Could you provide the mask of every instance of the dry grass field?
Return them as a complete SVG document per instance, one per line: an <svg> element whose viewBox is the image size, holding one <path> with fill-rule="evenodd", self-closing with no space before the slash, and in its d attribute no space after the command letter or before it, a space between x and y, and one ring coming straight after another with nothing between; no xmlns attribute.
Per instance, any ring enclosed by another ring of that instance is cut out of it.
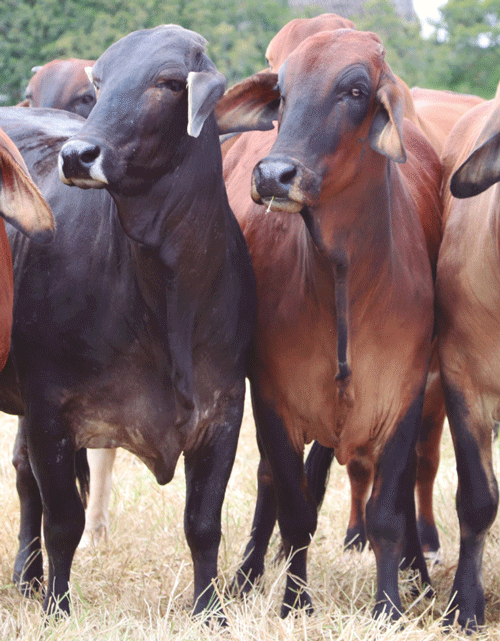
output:
<svg viewBox="0 0 500 641"><path fill-rule="evenodd" d="M115 641L225 640L229 641L368 640L387 641L391 639L423 641L466 638L460 631L442 632L441 622L451 587L458 551L458 527L454 504L456 480L453 452L449 434L444 437L442 462L435 491L436 508L444 560L430 570L437 596L430 600L410 596L411 576L402 576L403 601L408 613L398 625L372 621L370 614L373 604L375 580L375 564L372 552L343 553L342 546L349 507L349 492L345 470L334 464L316 535L310 549L309 581L316 612L311 616L301 614L283 621L278 616L284 585L284 564L272 563L280 541L274 536L263 586L242 601L222 597L229 625L224 629L212 628L191 618L192 572L190 556L183 532L184 486L183 467L180 463L174 479L166 488L158 486L151 475L139 461L124 451L119 452L114 473L110 538L97 548L78 551L73 565L72 580L73 614L68 620L44 622L40 602L24 600L12 585L11 576L17 542L18 504L11 454L16 427L16 418L0 415L0 484L3 501L0 525L0 640ZM242 555L250 527L255 497L257 454L250 404L248 400L236 462L226 496L223 512L223 536L220 553L221 586L230 581ZM500 639L500 530L495 524L486 547L484 573L487 603L485 631L478 635L480 639Z"/></svg>

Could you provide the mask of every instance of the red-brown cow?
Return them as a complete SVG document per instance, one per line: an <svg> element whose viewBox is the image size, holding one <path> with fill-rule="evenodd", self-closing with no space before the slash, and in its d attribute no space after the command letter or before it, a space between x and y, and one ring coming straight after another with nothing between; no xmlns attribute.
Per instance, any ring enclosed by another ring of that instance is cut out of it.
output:
<svg viewBox="0 0 500 641"><path fill-rule="evenodd" d="M243 134L225 158L225 174L229 199L243 229L252 256L258 287L258 319L250 374L261 458L256 520L272 525L276 509L286 554L292 554L282 612L285 616L291 607L311 605L305 588L307 546L316 526L316 505L304 479L303 445L313 439L333 449L340 464L362 459L375 469L373 491L367 506L367 530L377 561L378 583L374 614L387 610L396 618L401 612L397 575L401 559L421 572L424 582L429 580L417 534L414 497L415 451L431 349L433 321L433 280L427 245L438 248L440 233L440 162L432 147L411 123L403 119L404 97L384 58L384 49L377 35L345 29L320 33L305 40L289 57L277 75L258 74L226 94L217 107L221 130L247 126L272 128L272 120L279 118L279 132ZM238 575L239 586L261 574L269 531L260 528L247 547L247 556ZM252 197L261 205L253 203L244 187L252 179Z"/></svg>
<svg viewBox="0 0 500 641"><path fill-rule="evenodd" d="M437 152L441 154L444 144L456 122L468 111L485 100L477 96L446 91L414 87L410 90L418 120L417 124L433 145Z"/></svg>
<svg viewBox="0 0 500 641"><path fill-rule="evenodd" d="M492 465L492 431L500 421L500 325L498 313L500 302L499 261L500 231L500 153L500 94L498 90L495 99L475 107L460 120L452 131L443 151L444 217L443 243L439 255L436 290L438 336L446 405L455 448L458 477L457 508L460 525L460 556L451 595L449 621L453 621L458 608L458 622L463 626L475 627L484 623L485 600L482 579L482 561L485 539L496 515L498 504L498 489Z"/></svg>
<svg viewBox="0 0 500 641"><path fill-rule="evenodd" d="M44 65L33 68L34 74L29 83L25 92L26 99L17 106L32 107L43 107L59 109L75 113L87 118L96 101L95 91L84 68L93 67L94 61L90 60L72 58L67 60L56 59Z"/></svg>
<svg viewBox="0 0 500 641"><path fill-rule="evenodd" d="M439 447L445 416L444 401L441 389L436 345L435 344L425 395L421 434L418 445L417 488L418 521L419 533L423 549L430 558L435 558L439 550L439 537L433 513L433 487L439 464ZM302 41L320 31L332 31L342 28L355 28L354 23L336 14L327 13L313 18L292 20L271 40L266 52L266 58L271 70L277 73L285 60ZM365 507L372 487L374 472L373 467L363 460L352 459L347 466L351 490L351 509L345 541L346 548L361 549L366 545ZM451 92L445 92L410 89L401 79L396 77L404 96L404 113L429 139L435 148L441 150L436 141L447 136L451 128L448 124L451 118L455 121L463 111L465 104L473 105L464 101L449 109L448 115L441 114L439 122L427 122L425 109L422 117L416 108L421 106L426 96L425 108L431 100L444 102L440 94L452 95ZM306 474L311 491L318 505L322 504L330 466L334 455L332 448L325 448L315 441L305 463ZM430 245L429 250L434 270L437 257L437 246L432 244L439 236L433 228L428 235ZM223 154L227 154L230 147L236 142L234 138L223 144ZM418 106L413 99L414 91L419 99ZM475 97L463 96L467 100Z"/></svg>
<svg viewBox="0 0 500 641"><path fill-rule="evenodd" d="M0 215L6 220L22 232L40 242L46 242L52 239L54 228L54 222L51 211L43 197L29 176L27 168L17 148L7 135L0 128ZM13 285L12 257L3 219L0 223L0 370L4 367L9 353L12 322Z"/></svg>

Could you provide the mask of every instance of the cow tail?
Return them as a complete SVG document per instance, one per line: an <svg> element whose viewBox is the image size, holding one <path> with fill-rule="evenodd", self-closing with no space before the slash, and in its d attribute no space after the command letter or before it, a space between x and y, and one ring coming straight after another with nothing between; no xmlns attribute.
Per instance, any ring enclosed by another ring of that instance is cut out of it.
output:
<svg viewBox="0 0 500 641"><path fill-rule="evenodd" d="M90 481L90 473L87 456L87 452L86 448L80 448L75 455L75 472L78 483L80 495L84 508L86 508L89 493Z"/></svg>
<svg viewBox="0 0 500 641"><path fill-rule="evenodd" d="M334 277L335 287L335 298L337 325L337 350L338 372L335 377L338 387L340 400L352 401L351 394L348 394L347 389L351 380L351 369L348 362L349 319L348 304L347 262L342 261L336 264Z"/></svg>

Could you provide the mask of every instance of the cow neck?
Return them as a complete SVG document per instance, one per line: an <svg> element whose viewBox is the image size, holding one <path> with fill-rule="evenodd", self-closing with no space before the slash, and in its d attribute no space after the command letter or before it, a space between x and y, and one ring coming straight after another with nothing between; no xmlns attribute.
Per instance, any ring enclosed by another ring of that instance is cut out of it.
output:
<svg viewBox="0 0 500 641"><path fill-rule="evenodd" d="M338 388L339 400L344 407L350 407L354 402L353 392L350 386L352 371L349 362L349 337L352 324L350 320L353 301L357 302L371 295L374 278L383 278L390 266L392 254L391 177L390 163L384 158L385 171L378 175L370 171L360 172L355 182L316 207L303 210L302 215L321 258L331 271L334 284L335 315L337 327L337 359L338 371L335 378Z"/></svg>
<svg viewBox="0 0 500 641"><path fill-rule="evenodd" d="M136 275L139 289L163 337L171 362L170 376L173 388L176 409L174 422L178 428L187 423L192 416L194 404L192 351L197 312L214 290L217 278L227 259L226 232L227 218L231 215L222 178L220 148L218 137L212 146L216 153L208 154L206 141L200 145L202 154L196 153L197 145L193 144L181 167L157 181L148 192L134 197L115 198L121 223L129 236L136 267Z"/></svg>

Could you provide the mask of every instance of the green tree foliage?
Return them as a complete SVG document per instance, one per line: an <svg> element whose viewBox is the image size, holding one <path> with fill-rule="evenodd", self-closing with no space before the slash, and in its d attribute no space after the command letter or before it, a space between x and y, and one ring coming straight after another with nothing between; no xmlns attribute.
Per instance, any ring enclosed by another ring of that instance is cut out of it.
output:
<svg viewBox="0 0 500 641"><path fill-rule="evenodd" d="M436 30L430 43L435 53L436 64L431 68L434 85L444 85L454 91L471 93L491 99L494 95L500 76L500 67L498 54L500 43L500 0L449 0L440 10L441 18L435 25Z"/></svg>
<svg viewBox="0 0 500 641"><path fill-rule="evenodd" d="M230 84L265 66L265 50L270 39L292 17L285 0L172 0L168 3L162 0L3 0L0 4L0 93L8 96L7 104L14 104L20 100L31 75L31 66L45 63L55 58L75 57L95 59L111 44L133 30L153 27L159 24L176 23L200 33L209 40L209 53Z"/></svg>
<svg viewBox="0 0 500 641"><path fill-rule="evenodd" d="M324 8L309 6L300 12L289 8L286 0L169 0L88 0L0 0L0 95L5 95L4 104L14 104L23 98L23 93L31 75L32 66L42 64L57 57L97 58L110 44L131 31L164 23L176 23L201 33L209 42L208 51L220 71L226 75L229 85L265 67L265 50L270 40L281 27L293 17L313 15L323 12ZM344 16L351 18L359 29L371 30L379 34L386 48L388 61L393 71L411 85L448 89L491 97L495 90L500 74L497 70L496 55L500 41L500 0L449 0L441 10L441 18L430 38L423 39L418 20L408 21L397 14L391 0L367 0L362 15Z"/></svg>
<svg viewBox="0 0 500 641"><path fill-rule="evenodd" d="M393 72L402 78L410 86L428 86L427 80L426 67L424 63L428 44L421 34L421 23L415 18L412 22L403 18L396 12L394 4L389 0L369 0L365 6L362 16L350 16L359 30L372 31L379 35L386 49L386 59Z"/></svg>

